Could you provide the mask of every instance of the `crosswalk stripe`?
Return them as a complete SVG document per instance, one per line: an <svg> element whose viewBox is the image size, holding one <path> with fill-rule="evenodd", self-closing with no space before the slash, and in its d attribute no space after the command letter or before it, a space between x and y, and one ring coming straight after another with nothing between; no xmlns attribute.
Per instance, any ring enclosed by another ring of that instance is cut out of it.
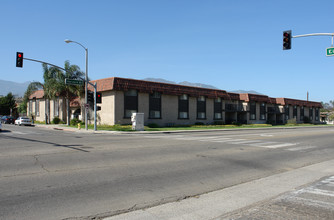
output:
<svg viewBox="0 0 334 220"><path fill-rule="evenodd" d="M290 148L286 150L292 151L296 151L305 150L309 149L316 148L316 146L299 146L301 147Z"/></svg>
<svg viewBox="0 0 334 220"><path fill-rule="evenodd" d="M212 140L212 142L219 142L234 143L236 141L243 141L246 139L228 139L230 140L226 139L227 140L220 139L216 139L218 140Z"/></svg>
<svg viewBox="0 0 334 220"><path fill-rule="evenodd" d="M297 145L294 143L282 143L284 144L269 145L261 145L258 147L269 148L274 148L272 149L277 148L278 148L290 146Z"/></svg>
<svg viewBox="0 0 334 220"><path fill-rule="evenodd" d="M260 140L243 140L245 141L232 142L235 144L251 144L263 142Z"/></svg>
<svg viewBox="0 0 334 220"><path fill-rule="evenodd" d="M234 138L234 136L229 137L215 136L201 136L179 135L148 135L144 137L151 138L165 138L177 140L185 140L194 141L209 142L222 143L233 144L235 145L240 144L254 147L267 148L271 149L287 147L291 146L295 146L299 143L291 143L273 142L263 140L245 139L238 139ZM295 151L313 148L314 147L294 147L296 148L286 149L291 151Z"/></svg>

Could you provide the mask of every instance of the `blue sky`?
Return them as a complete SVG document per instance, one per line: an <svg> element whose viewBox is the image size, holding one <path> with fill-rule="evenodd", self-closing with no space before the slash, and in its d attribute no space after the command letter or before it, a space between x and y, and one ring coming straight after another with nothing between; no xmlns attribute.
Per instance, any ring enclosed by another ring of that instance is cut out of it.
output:
<svg viewBox="0 0 334 220"><path fill-rule="evenodd" d="M326 57L326 48L331 47L331 37L327 36L299 38L292 39L292 50L282 51L282 31L291 29L293 35L324 32L329 33L334 32L333 1L249 0L201 0L98 0L94 1L80 0L29 0L1 0L0 5L1 11L0 58L1 62L0 79L18 82L33 81L42 81L42 64L25 60L22 68L15 67L16 51L24 52L24 57L48 62L60 66L67 60L85 70L85 50L76 44L65 44L64 39L70 39L79 42L88 48L89 54L88 74L91 79L99 79L113 76L140 79L149 77L160 78L178 82L185 81L209 84L224 90L254 90L272 97L283 97L299 99L306 99L307 90L310 94L310 100L327 102L334 99L332 82L334 71L334 57Z"/></svg>

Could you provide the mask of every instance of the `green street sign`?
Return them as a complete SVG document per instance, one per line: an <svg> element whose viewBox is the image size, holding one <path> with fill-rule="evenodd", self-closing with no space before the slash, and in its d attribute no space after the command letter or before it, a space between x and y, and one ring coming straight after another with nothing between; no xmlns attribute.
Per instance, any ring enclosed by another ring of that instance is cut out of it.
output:
<svg viewBox="0 0 334 220"><path fill-rule="evenodd" d="M331 48L327 48L326 51L326 56L334 56L334 47L329 47Z"/></svg>
<svg viewBox="0 0 334 220"><path fill-rule="evenodd" d="M83 81L82 80L68 79L66 77L65 82L65 84L68 85L83 85Z"/></svg>

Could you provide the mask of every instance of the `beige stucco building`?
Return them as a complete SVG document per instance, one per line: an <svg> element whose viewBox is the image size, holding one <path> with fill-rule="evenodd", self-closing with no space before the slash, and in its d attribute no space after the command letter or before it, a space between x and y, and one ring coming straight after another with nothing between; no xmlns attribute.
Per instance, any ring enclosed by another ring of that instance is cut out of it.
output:
<svg viewBox="0 0 334 220"><path fill-rule="evenodd" d="M154 123L160 126L189 125L198 123L203 124L229 124L233 123L248 124L285 124L290 119L295 119L297 123L302 123L306 122L315 123L320 123L320 113L321 103L309 101L284 98L273 98L263 95L230 93L223 90L219 90L147 81L114 77L92 81L92 83L97 83L97 91L102 93L102 103L97 105L102 108L97 113L97 118L98 124L106 124L110 125L121 124L131 124L131 114L137 112L144 113L144 119L145 125ZM36 115L36 120L43 121L45 101L41 95L32 95L28 110ZM61 119L66 121L66 108L64 99L58 98L58 104L54 100L50 102L50 117L54 117L58 114ZM72 119L74 112L78 115L83 105L78 104L74 105L71 104L71 109ZM93 116L91 107L88 114ZM88 122L93 123L92 116Z"/></svg>

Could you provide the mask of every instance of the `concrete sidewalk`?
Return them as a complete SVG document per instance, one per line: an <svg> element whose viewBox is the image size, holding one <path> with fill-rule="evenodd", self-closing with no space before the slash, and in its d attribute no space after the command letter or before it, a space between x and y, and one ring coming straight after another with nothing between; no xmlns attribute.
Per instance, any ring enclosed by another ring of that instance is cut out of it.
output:
<svg viewBox="0 0 334 220"><path fill-rule="evenodd" d="M168 220L198 220L221 219L219 217L259 202L271 199L283 193L288 192L305 185L316 181L324 177L334 175L334 160L328 161L312 165L260 179L241 184L228 188L179 201L145 209L122 214L115 216L105 218L104 220Z"/></svg>
<svg viewBox="0 0 334 220"><path fill-rule="evenodd" d="M304 126L278 127L270 127L248 128L236 128L228 129L230 128L222 129L210 129L188 130L179 130L157 131L117 131L99 130L95 131L92 129L85 130L85 126L80 129L74 127L70 127L66 125L58 124L34 124L35 127L45 128L49 129L60 130L75 132L86 133L104 133L131 134L147 134L168 133L187 133L192 132L190 133L199 132L203 132L224 131L235 131L256 130L273 130L286 129L307 128L321 128L321 126L319 127L308 126ZM330 127L334 127L334 126L327 126Z"/></svg>

